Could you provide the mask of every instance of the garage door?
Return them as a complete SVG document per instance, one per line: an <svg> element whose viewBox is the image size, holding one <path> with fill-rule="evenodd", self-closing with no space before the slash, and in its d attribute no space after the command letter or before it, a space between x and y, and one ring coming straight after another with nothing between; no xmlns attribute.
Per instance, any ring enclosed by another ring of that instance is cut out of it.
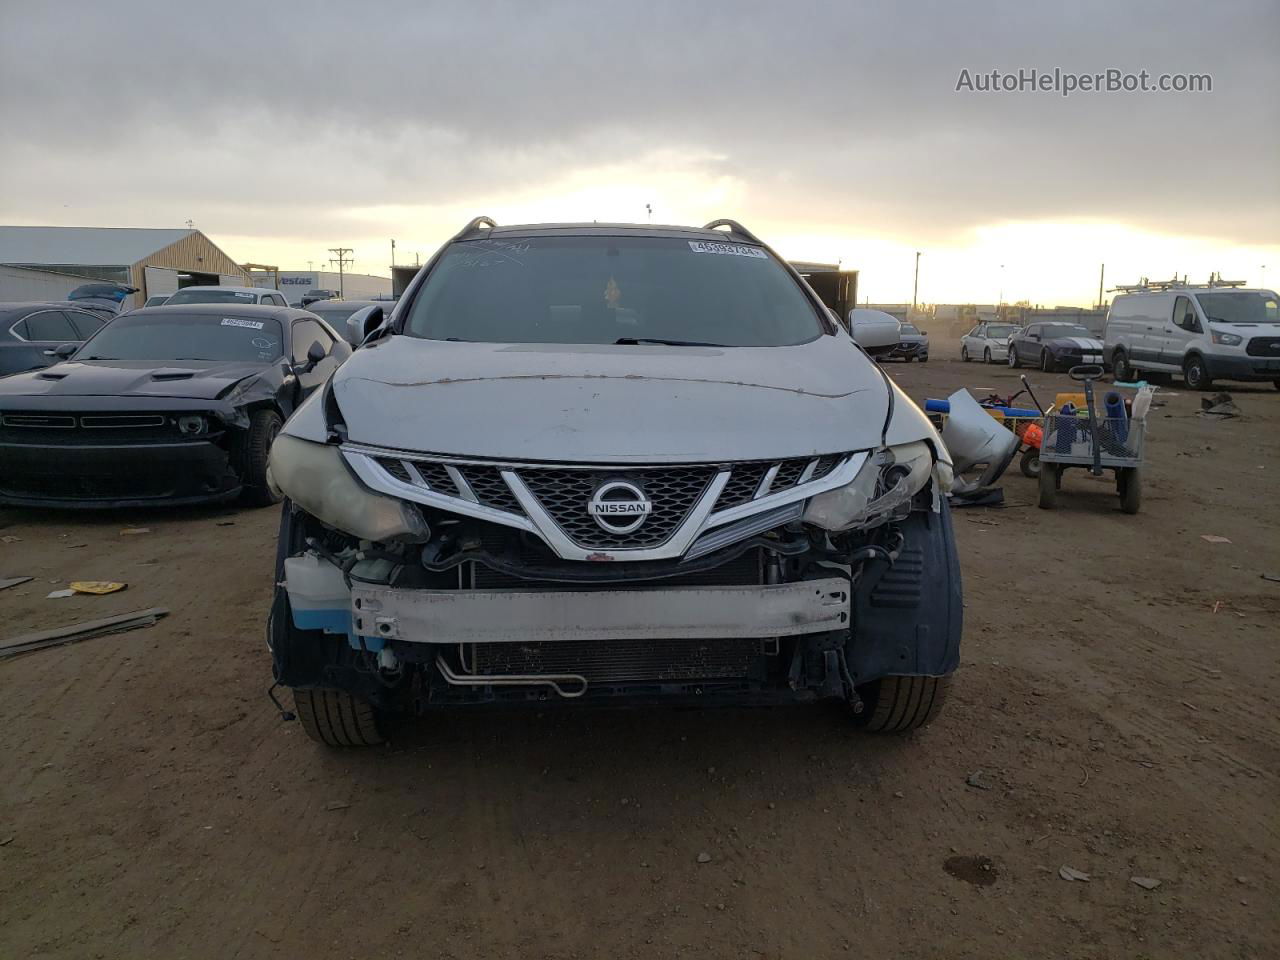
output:
<svg viewBox="0 0 1280 960"><path fill-rule="evenodd" d="M144 270L145 297L172 295L179 289L178 277L178 271L174 269L146 266Z"/></svg>

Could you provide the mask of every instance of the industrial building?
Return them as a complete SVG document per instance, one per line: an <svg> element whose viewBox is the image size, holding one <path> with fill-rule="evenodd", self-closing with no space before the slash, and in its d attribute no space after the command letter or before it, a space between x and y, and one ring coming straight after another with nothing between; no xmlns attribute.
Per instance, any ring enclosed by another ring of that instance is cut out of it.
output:
<svg viewBox="0 0 1280 960"><path fill-rule="evenodd" d="M190 285L249 285L249 274L197 229L182 229L14 226L0 226L0 301L63 300L72 289L90 280L112 281L136 286L139 291L123 304L125 309L140 306L148 296L168 294Z"/></svg>
<svg viewBox="0 0 1280 960"><path fill-rule="evenodd" d="M263 270L251 270L252 284L258 287L279 289L291 306L299 306L303 295L314 289L341 291L344 300L361 300L390 298L392 294L392 280L387 277L346 272L340 275L337 271L317 271Z"/></svg>

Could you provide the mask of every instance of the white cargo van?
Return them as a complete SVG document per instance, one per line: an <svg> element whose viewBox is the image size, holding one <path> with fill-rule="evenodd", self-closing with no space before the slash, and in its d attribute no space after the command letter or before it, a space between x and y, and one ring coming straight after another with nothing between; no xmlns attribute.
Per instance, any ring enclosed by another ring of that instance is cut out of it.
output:
<svg viewBox="0 0 1280 960"><path fill-rule="evenodd" d="M1173 281L1122 287L1109 308L1104 335L1104 356L1119 381L1133 380L1145 372L1181 373L1189 389L1208 390L1215 380L1271 381L1280 389L1280 299L1273 290L1243 288L1243 283L1219 280L1215 275L1207 285Z"/></svg>

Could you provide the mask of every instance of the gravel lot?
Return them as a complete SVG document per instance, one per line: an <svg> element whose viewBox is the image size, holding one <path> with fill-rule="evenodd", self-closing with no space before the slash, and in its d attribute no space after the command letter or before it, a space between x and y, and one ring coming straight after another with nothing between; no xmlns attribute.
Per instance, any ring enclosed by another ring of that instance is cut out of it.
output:
<svg viewBox="0 0 1280 960"><path fill-rule="evenodd" d="M1280 713L1277 702L1280 584L1260 577L1280 574L1280 390L1228 385L1244 417L1219 423L1198 418L1199 398L1175 383L1169 403L1153 412L1143 512L1122 516L1112 485L1070 472L1056 512L1036 509L1034 484L1013 470L1004 480L1007 508L956 511L968 602L962 669L948 708L934 727L904 739L856 735L828 710L450 715L408 725L385 750L328 753L271 709L263 623L270 594L277 511L225 509L87 514L0 511L1 576L32 575L37 581L1 592L2 637L157 605L172 611L157 627L0 661L0 957L832 957L1274 957L1280 955ZM1012 370L940 360L889 368L913 397L942 396L961 385L1016 390ZM125 579L129 589L106 597L44 598L73 579ZM1068 378L1033 373L1051 396ZM1063 865L1090 875L1089 882L1062 879Z"/></svg>

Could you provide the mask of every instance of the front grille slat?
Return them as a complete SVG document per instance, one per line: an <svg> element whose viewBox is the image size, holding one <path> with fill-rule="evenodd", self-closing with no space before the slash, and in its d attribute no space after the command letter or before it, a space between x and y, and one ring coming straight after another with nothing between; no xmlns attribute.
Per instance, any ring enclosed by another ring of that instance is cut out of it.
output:
<svg viewBox="0 0 1280 960"><path fill-rule="evenodd" d="M614 472L547 468L524 468L516 472L567 537L583 548L630 549L660 546L671 538L702 495L717 472L716 468L695 466L641 469ZM616 533L602 529L588 512L588 504L597 487L610 480L624 478L640 487L652 503L652 511L639 528L629 533Z"/></svg>

